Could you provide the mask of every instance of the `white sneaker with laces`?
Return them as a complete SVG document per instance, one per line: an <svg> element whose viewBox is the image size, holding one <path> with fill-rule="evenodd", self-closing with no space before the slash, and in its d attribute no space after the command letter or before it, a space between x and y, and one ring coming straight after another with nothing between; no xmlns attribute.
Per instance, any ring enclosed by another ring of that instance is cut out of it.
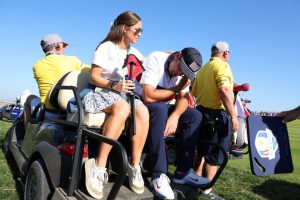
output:
<svg viewBox="0 0 300 200"><path fill-rule="evenodd" d="M141 173L141 169L139 165L137 166L132 167L129 163L128 165L128 169L129 185L132 190L136 193L138 194L142 194L144 191L144 181Z"/></svg>
<svg viewBox="0 0 300 200"><path fill-rule="evenodd" d="M103 196L103 184L108 182L108 175L106 169L107 168L99 168L95 166L95 159L93 158L88 160L85 163L85 167L86 183L86 187L89 194L93 197L97 199L101 199Z"/></svg>
<svg viewBox="0 0 300 200"><path fill-rule="evenodd" d="M151 184L153 188L153 192L161 199L167 199L169 200L174 199L174 193L170 185L170 181L167 175L163 174L161 174L159 178L157 178L152 181L151 180Z"/></svg>

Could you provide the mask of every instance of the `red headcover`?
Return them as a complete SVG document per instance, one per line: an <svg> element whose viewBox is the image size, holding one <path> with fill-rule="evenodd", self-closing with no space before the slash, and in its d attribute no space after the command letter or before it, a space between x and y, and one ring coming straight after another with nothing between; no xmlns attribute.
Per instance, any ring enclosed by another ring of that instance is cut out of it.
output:
<svg viewBox="0 0 300 200"><path fill-rule="evenodd" d="M143 67L141 62L136 56L132 54L128 54L125 60L123 68L126 67L127 67L128 71L128 74L126 76L132 80L136 78L139 81L141 75L144 70L144 67ZM131 69L131 64L132 66L132 72Z"/></svg>
<svg viewBox="0 0 300 200"><path fill-rule="evenodd" d="M246 91L250 90L250 85L247 83L243 83L245 84L239 85L235 84L233 88L233 91L236 92L242 91Z"/></svg>

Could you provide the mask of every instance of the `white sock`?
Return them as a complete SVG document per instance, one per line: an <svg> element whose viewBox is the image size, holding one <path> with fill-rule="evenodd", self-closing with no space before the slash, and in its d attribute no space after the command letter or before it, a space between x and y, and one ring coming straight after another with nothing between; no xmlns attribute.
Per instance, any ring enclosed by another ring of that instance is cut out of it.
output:
<svg viewBox="0 0 300 200"><path fill-rule="evenodd" d="M129 163L129 167L133 169L139 168L139 165L135 165L135 166Z"/></svg>
<svg viewBox="0 0 300 200"><path fill-rule="evenodd" d="M106 168L104 167L98 167L95 165L95 161L94 163L94 168L95 168L102 171L106 171Z"/></svg>

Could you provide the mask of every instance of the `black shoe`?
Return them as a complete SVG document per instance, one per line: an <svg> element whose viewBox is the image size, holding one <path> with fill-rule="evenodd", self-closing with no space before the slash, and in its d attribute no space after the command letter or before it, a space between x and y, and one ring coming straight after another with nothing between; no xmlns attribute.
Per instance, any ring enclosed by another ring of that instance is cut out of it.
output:
<svg viewBox="0 0 300 200"><path fill-rule="evenodd" d="M201 195L212 200L225 200L225 199L216 194L212 189L208 194L203 193L205 192L200 192Z"/></svg>

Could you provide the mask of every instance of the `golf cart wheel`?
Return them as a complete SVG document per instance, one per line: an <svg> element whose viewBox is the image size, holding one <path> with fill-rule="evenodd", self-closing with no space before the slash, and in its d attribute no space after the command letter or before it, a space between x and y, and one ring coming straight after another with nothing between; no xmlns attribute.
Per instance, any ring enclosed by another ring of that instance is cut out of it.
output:
<svg viewBox="0 0 300 200"><path fill-rule="evenodd" d="M27 174L25 185L24 194L24 199L27 200L47 200L51 192L43 166L41 161L39 160L33 162Z"/></svg>

